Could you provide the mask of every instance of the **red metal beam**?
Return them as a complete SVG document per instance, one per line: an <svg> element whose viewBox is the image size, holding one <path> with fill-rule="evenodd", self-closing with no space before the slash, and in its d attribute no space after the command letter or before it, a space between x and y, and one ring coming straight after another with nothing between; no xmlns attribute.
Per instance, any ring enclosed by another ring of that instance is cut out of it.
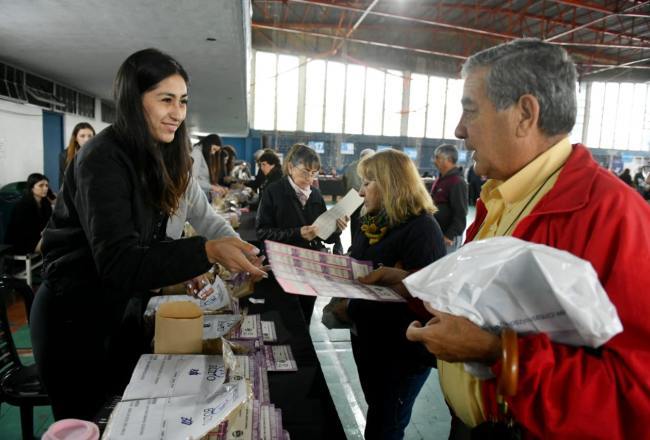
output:
<svg viewBox="0 0 650 440"><path fill-rule="evenodd" d="M611 13L611 12L606 15L597 19L591 21L581 25L555 35L544 40L545 41L549 42L570 34L582 29L589 27L597 23L607 19L614 16L619 15L616 13ZM631 11L650 4L650 1L646 1L624 9L621 13L631 12Z"/></svg>
<svg viewBox="0 0 650 440"><path fill-rule="evenodd" d="M384 43L353 38L346 38L341 36L321 34L319 33L270 25L262 23L252 22L251 27L255 29L265 29L297 34L307 35L320 38L325 38L337 40L343 40L351 42L379 47L391 48L395 49L406 50L424 54L433 55L457 59L464 60L467 58L466 56L444 52L411 47L399 45Z"/></svg>
<svg viewBox="0 0 650 440"><path fill-rule="evenodd" d="M501 14L519 14L523 20L528 19L534 20L540 22L541 31L539 36L543 38L543 32L544 24L551 24L565 28L571 28L576 26L575 22L573 23L558 19L558 17L552 17L535 14L528 12L524 12L528 6L519 11L508 11L501 9L496 11ZM650 44L650 38L645 38L630 34L616 32L611 30L592 27L587 27L586 30L596 33L601 33L616 38L623 38L632 41L637 41L646 44ZM482 13L488 13L495 10L494 8L479 6L470 6L463 4L450 4L437 4L435 8L442 8L466 11L470 10ZM650 18L650 15L642 15L646 18ZM576 8L573 8L574 16L574 21ZM630 14L620 14L624 17ZM530 36L532 32L527 35Z"/></svg>

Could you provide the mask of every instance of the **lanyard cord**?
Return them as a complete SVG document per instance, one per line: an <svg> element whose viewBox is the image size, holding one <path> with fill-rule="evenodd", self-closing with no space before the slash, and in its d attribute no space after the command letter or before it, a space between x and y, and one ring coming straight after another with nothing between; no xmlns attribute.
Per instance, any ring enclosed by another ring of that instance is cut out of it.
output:
<svg viewBox="0 0 650 440"><path fill-rule="evenodd" d="M544 187L550 180L554 176L563 168L564 164L563 162L552 174L547 177L532 195L528 200L524 206L519 212L512 222L504 232L503 235L506 236L517 222L522 214L523 214L535 198ZM485 219L484 219L478 231L480 232L483 226Z"/></svg>

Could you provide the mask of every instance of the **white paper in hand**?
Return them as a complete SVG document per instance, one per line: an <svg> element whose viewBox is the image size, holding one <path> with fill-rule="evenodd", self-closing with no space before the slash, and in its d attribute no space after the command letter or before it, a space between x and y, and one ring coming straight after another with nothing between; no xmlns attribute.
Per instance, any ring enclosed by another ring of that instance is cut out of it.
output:
<svg viewBox="0 0 650 440"><path fill-rule="evenodd" d="M336 230L336 220L344 216L349 216L362 204L364 199L359 195L355 189L351 189L337 204L319 216L313 224L318 227L318 237L324 240L330 237Z"/></svg>
<svg viewBox="0 0 650 440"><path fill-rule="evenodd" d="M502 327L512 328L518 333L546 333L551 340L568 345L598 347L622 331L622 325L615 310L590 263L567 252L543 245L528 242L511 237L498 237L470 243L453 253L435 262L405 279L404 283L411 295L429 303L435 309L448 313L466 317L479 326L497 333Z"/></svg>

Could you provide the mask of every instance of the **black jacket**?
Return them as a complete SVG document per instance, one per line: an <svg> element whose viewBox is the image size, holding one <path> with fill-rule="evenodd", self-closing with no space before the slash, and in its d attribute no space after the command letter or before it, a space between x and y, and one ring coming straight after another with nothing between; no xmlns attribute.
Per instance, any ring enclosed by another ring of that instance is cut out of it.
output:
<svg viewBox="0 0 650 440"><path fill-rule="evenodd" d="M259 184L259 193L260 198L266 188L271 184L279 180L283 177L282 171L279 165L275 165L271 170L265 177L263 181Z"/></svg>
<svg viewBox="0 0 650 440"><path fill-rule="evenodd" d="M427 352L422 344L408 341L405 336L408 325L419 318L406 303L398 303L351 299L348 308L348 313L355 323L357 334L355 341L355 359L359 362L366 362L378 369L388 369L409 374L421 371L435 364L435 358ZM351 247L351 258L372 261L374 269L381 265L392 267L399 263L404 270L415 271L427 266L445 255L446 251L441 229L431 214L424 214L413 217L389 230L377 244L370 245L367 237L362 233L356 234Z"/></svg>
<svg viewBox="0 0 650 440"><path fill-rule="evenodd" d="M65 174L64 187L57 200L52 217L43 235L44 276L54 294L76 308L105 307L116 319L120 319L130 298L143 292L147 293L152 289L185 281L206 271L210 266L205 250L205 238L199 237L177 240L165 240L164 229L167 219L149 201L127 150L117 139L111 126L92 138L79 152Z"/></svg>
<svg viewBox="0 0 650 440"><path fill-rule="evenodd" d="M35 248L48 221L51 215L52 211L49 200L43 199L39 206L32 194L27 194L15 205L12 211L10 221L8 225L5 240L7 244L13 245L13 252L17 254L26 254L34 252Z"/></svg>
<svg viewBox="0 0 650 440"><path fill-rule="evenodd" d="M300 203L296 194L286 175L279 180L268 185L261 196L260 203L257 213L256 222L256 228L257 236L260 241L270 240L310 249L320 249L324 247L322 241L318 238L308 241L301 237L300 230L302 226L311 225L326 209L325 202L319 190L312 187L311 193L304 208ZM339 238L340 232L335 232L325 242L334 243Z"/></svg>

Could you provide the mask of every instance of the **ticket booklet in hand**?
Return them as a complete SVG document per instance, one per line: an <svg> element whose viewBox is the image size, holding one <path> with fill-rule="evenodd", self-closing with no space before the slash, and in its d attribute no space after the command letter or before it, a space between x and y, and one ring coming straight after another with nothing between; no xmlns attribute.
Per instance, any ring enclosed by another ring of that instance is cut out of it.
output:
<svg viewBox="0 0 650 440"><path fill-rule="evenodd" d="M367 275L373 270L371 262L358 260L345 256L310 250L267 240L265 246L269 264L278 282L287 293L315 296L319 296L362 299L389 302L402 302L406 301L390 288L386 287L363 284L357 281L358 277Z"/></svg>

